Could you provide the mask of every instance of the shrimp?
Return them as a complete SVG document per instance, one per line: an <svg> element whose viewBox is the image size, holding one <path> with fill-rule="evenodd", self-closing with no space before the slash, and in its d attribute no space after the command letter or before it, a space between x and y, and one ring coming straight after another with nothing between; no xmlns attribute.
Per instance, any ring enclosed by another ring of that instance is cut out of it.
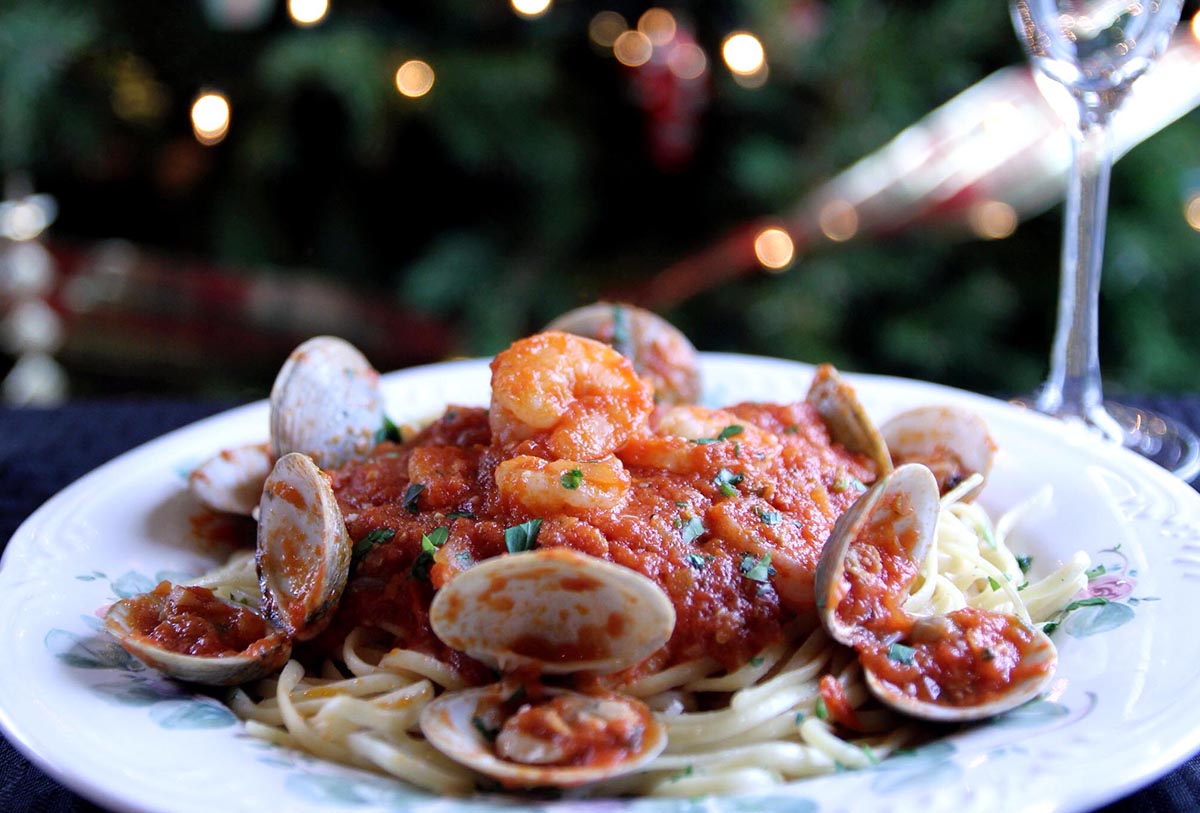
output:
<svg viewBox="0 0 1200 813"><path fill-rule="evenodd" d="M739 465L746 461L759 462L777 457L782 447L780 441L768 432L728 411L694 406L675 406L662 413L652 435L636 438L622 448L618 453L626 464L663 469L679 474L714 471L722 466Z"/></svg>
<svg viewBox="0 0 1200 813"><path fill-rule="evenodd" d="M604 343L552 330L519 340L492 361L492 395L489 421L494 441L510 447L528 439L540 440L553 457L571 460L596 460L613 452L634 435L642 431L653 408L652 386L638 376L630 362Z"/></svg>
<svg viewBox="0 0 1200 813"><path fill-rule="evenodd" d="M617 458L611 454L597 461L546 460L528 455L521 455L499 463L495 470L496 484L503 499L517 503L530 513L552 515L563 514L578 515L594 510L603 510L618 507L624 503L631 485L631 478Z"/></svg>

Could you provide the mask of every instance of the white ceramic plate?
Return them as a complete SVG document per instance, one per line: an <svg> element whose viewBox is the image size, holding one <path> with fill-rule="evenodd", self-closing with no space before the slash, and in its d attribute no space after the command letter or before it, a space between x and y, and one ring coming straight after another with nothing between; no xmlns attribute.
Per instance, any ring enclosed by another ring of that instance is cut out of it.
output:
<svg viewBox="0 0 1200 813"><path fill-rule="evenodd" d="M746 795L705 799L538 803L532 807L562 813L570 809L624 813L787 811L802 813L880 808L901 811L1083 810L1101 804L1156 778L1200 748L1200 635L1195 634L1196 593L1200 586L1200 496L1148 462L1006 404L949 389L904 380L851 376L865 405L879 421L904 408L929 403L960 403L985 416L1002 450L981 502L994 513L1014 506L1049 483L1055 491L1051 506L1021 523L1017 545L1031 553L1038 573L1080 548L1107 569L1090 587L1113 601L1077 610L1055 635L1061 657L1058 675L1045 699L866 770L802 782L780 790L745 788ZM122 810L221 813L412 810L473 813L509 806L502 798L438 799L391 780L331 765L250 739L226 708L149 673L100 633L95 611L121 596L148 589L162 576L198 573L213 566L224 552L197 544L188 525L197 508L186 492L185 475L196 462L225 446L266 439L267 406L261 402L204 420L138 448L101 467L51 499L21 527L7 547L0 574L0 719L11 741L57 779L103 805ZM436 414L448 403L486 404L488 369L482 360L405 370L385 377L389 414L398 421ZM802 398L813 372L807 365L762 358L710 354L704 358L705 403Z"/></svg>

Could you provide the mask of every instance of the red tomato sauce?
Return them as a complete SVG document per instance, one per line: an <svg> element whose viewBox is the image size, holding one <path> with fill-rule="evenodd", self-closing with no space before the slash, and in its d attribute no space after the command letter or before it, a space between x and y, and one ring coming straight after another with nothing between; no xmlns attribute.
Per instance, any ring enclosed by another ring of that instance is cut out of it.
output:
<svg viewBox="0 0 1200 813"><path fill-rule="evenodd" d="M542 519L536 548L567 547L635 569L661 585L675 606L677 621L672 639L651 661L650 668L708 655L732 670L781 637L788 621L813 611L813 576L821 548L837 517L860 495L845 482L874 480L873 464L830 443L827 429L812 406L798 403L785 405L743 404L729 409L743 425L755 426L775 439L769 449L758 449L734 436L706 443L646 435L635 437L615 452L632 479L626 500L616 508L583 510L572 515L535 516L501 498L492 472L499 463L522 453L549 458L544 435L536 435L508 447L492 440L485 409L454 407L406 444L381 443L370 458L333 473L333 484L352 540L361 540L373 531L386 528L395 534L357 560L333 628L343 633L358 624L402 632L406 644L443 657L447 653L428 628L428 605L435 589L478 561L507 552L504 530L532 519ZM450 532L426 571L414 566L422 552L421 538L440 526ZM667 469L646 462L666 440L683 452L682 465ZM322 636L332 644L338 635Z"/></svg>
<svg viewBox="0 0 1200 813"><path fill-rule="evenodd" d="M128 625L135 634L155 643L163 649L181 654L209 657L256 653L255 644L262 641L265 648L268 639L279 635L261 616L248 609L218 599L211 590L202 587L173 585L163 580L149 593L126 599Z"/></svg>
<svg viewBox="0 0 1200 813"><path fill-rule="evenodd" d="M545 751L553 754L555 758L540 763L561 766L579 766L600 767L621 762L641 749L643 733L650 722L650 710L621 702L612 706L621 713L610 714L598 711L604 704L603 698L582 701L577 697L561 695L523 705L505 721L497 745L503 747L505 738L514 734L546 744Z"/></svg>
<svg viewBox="0 0 1200 813"><path fill-rule="evenodd" d="M1011 687L1047 671L1050 665L1045 659L1032 657L1039 647L1033 630L1016 617L969 607L951 613L924 628L920 621L910 628L906 645L913 650L898 657L891 646L880 643L859 649L862 662L886 684L916 699L953 706L979 705L996 699Z"/></svg>

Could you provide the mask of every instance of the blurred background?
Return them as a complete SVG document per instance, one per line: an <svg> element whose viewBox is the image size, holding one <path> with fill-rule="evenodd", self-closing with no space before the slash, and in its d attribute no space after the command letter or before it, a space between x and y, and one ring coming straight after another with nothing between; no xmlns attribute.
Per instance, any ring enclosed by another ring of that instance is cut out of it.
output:
<svg viewBox="0 0 1200 813"><path fill-rule="evenodd" d="M449 0L397 3L356 0L202 0L180 3L3 0L0 6L0 396L9 403L51 403L68 398L147 395L240 399L264 397L286 352L308 335L335 332L357 343L381 370L494 351L572 307L604 296L643 303L677 323L699 348L834 362L845 369L910 376L1003 395L1027 392L1044 376L1054 321L1067 138L1032 80L1002 0L717 0L665 6L622 0ZM1200 112L1200 44L1190 1L1159 84L1138 91L1117 138L1126 154L1114 170L1101 313L1101 357L1109 392L1200 390Z"/></svg>

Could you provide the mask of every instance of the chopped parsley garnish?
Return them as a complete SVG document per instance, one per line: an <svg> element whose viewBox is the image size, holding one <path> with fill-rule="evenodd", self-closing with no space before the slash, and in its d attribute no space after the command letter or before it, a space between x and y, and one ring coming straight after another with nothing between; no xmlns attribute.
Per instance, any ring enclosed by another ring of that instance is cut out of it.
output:
<svg viewBox="0 0 1200 813"><path fill-rule="evenodd" d="M771 556L769 552L757 560L751 553L743 553L739 569L742 575L747 579L758 582L767 582L776 572L775 568L770 565Z"/></svg>
<svg viewBox="0 0 1200 813"><path fill-rule="evenodd" d="M383 425L376 432L374 437L376 444L386 441L390 441L396 443L402 443L402 434L398 426L385 415L383 419Z"/></svg>
<svg viewBox="0 0 1200 813"><path fill-rule="evenodd" d="M577 467L562 474L560 478L560 482L563 487L569 490L577 490L583 481L583 473L581 469Z"/></svg>
<svg viewBox="0 0 1200 813"><path fill-rule="evenodd" d="M697 516L693 516L681 525L683 540L686 543L692 543L707 531L701 519Z"/></svg>
<svg viewBox="0 0 1200 813"><path fill-rule="evenodd" d="M816 701L814 707L814 713L817 718L824 721L829 719L828 710L824 698L819 696Z"/></svg>
<svg viewBox="0 0 1200 813"><path fill-rule="evenodd" d="M389 528L379 528L371 531L361 539L354 543L352 551L352 561L356 562L365 557L367 553L377 545L390 540L395 536L396 531Z"/></svg>
<svg viewBox="0 0 1200 813"><path fill-rule="evenodd" d="M497 737L499 733L499 729L490 728L480 716L473 716L471 722L473 727L489 742L493 742Z"/></svg>
<svg viewBox="0 0 1200 813"><path fill-rule="evenodd" d="M1032 556L1023 554L1016 557L1016 561L1022 573L1028 573L1029 570L1032 564Z"/></svg>
<svg viewBox="0 0 1200 813"><path fill-rule="evenodd" d="M997 591L1001 589L1001 585L994 577L988 576L989 585L992 591Z"/></svg>
<svg viewBox="0 0 1200 813"><path fill-rule="evenodd" d="M995 657L993 650L989 647L985 647L980 654L982 660L986 662L988 661L992 661Z"/></svg>
<svg viewBox="0 0 1200 813"><path fill-rule="evenodd" d="M415 483L410 483L406 490L402 499L402 503L406 510L414 514L418 513L418 498L420 494L425 488L425 484Z"/></svg>
<svg viewBox="0 0 1200 813"><path fill-rule="evenodd" d="M1018 585L1017 590L1018 592L1022 591L1028 587L1029 587L1029 583L1027 580L1021 583L1023 584Z"/></svg>
<svg viewBox="0 0 1200 813"><path fill-rule="evenodd" d="M798 726L804 722L805 718L805 714L801 711L796 711L794 718L794 724Z"/></svg>
<svg viewBox="0 0 1200 813"><path fill-rule="evenodd" d="M694 766L689 763L686 767L678 771L671 776L668 781L671 782L675 782L683 778L693 775L694 771Z"/></svg>
<svg viewBox="0 0 1200 813"><path fill-rule="evenodd" d="M759 508L756 512L761 521L765 524L770 526L778 524L782 521L782 514L777 511L766 510Z"/></svg>
<svg viewBox="0 0 1200 813"><path fill-rule="evenodd" d="M704 555L696 553L689 553L686 558L689 564L694 568L701 571L714 557L710 555Z"/></svg>
<svg viewBox="0 0 1200 813"><path fill-rule="evenodd" d="M542 523L542 519L533 519L526 522L504 529L506 549L511 553L517 553L527 551L533 548L535 542Z"/></svg>
<svg viewBox="0 0 1200 813"><path fill-rule="evenodd" d="M627 358L633 358L635 351L632 335L630 329L629 316L626 308L618 304L613 306L612 311L613 324L612 329L612 345L619 353Z"/></svg>
<svg viewBox="0 0 1200 813"><path fill-rule="evenodd" d="M836 493L842 493L852 490L859 492L865 492L867 489L866 485L856 478L849 475L842 475L835 479L830 490Z"/></svg>
<svg viewBox="0 0 1200 813"><path fill-rule="evenodd" d="M892 643L888 649L888 657L892 660L905 665L913 665L916 649L899 643Z"/></svg>
<svg viewBox="0 0 1200 813"><path fill-rule="evenodd" d="M474 558L470 551L460 551L455 555L455 559L466 567L470 567L474 562Z"/></svg>
<svg viewBox="0 0 1200 813"><path fill-rule="evenodd" d="M784 432L786 434L799 434L799 426L795 424L785 427Z"/></svg>
<svg viewBox="0 0 1200 813"><path fill-rule="evenodd" d="M412 574L415 579L428 580L430 569L433 563L433 558L438 549L444 545L448 538L449 534L448 528L441 526L422 536L421 541L421 552L416 559L412 567Z"/></svg>
<svg viewBox="0 0 1200 813"><path fill-rule="evenodd" d="M693 439L692 442L697 444L704 445L713 444L723 441L740 434L744 431L744 426L734 424L725 427L714 437L704 437Z"/></svg>
<svg viewBox="0 0 1200 813"><path fill-rule="evenodd" d="M749 661L750 665L756 667L760 666L764 663L765 659L763 656L754 656Z"/></svg>
<svg viewBox="0 0 1200 813"><path fill-rule="evenodd" d="M731 472L727 469L721 468L712 482L725 497L735 497L738 493L736 486L742 482L744 478L744 474Z"/></svg>
<svg viewBox="0 0 1200 813"><path fill-rule="evenodd" d="M451 521L455 519L462 518L474 520L476 518L472 511L453 511L446 514L446 518Z"/></svg>
<svg viewBox="0 0 1200 813"><path fill-rule="evenodd" d="M505 702L510 704L515 703L519 703L525 700L528 694L524 684L520 684L514 692L509 696Z"/></svg>

